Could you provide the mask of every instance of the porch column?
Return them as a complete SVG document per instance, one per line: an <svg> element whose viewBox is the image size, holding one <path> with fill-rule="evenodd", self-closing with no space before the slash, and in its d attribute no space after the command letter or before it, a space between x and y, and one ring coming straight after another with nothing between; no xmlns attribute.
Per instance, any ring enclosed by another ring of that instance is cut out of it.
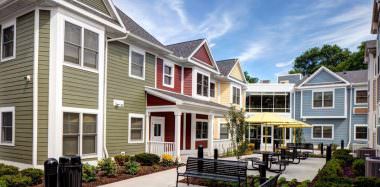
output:
<svg viewBox="0 0 380 187"><path fill-rule="evenodd" d="M144 125L146 125L145 130L145 151L146 153L150 152L149 147L150 149L150 143L149 145L150 139L150 135L149 137L150 133L150 112L146 112L145 121L146 124Z"/></svg>
<svg viewBox="0 0 380 187"><path fill-rule="evenodd" d="M214 142L214 114L210 114L208 117L208 144L209 156L213 156Z"/></svg>
<svg viewBox="0 0 380 187"><path fill-rule="evenodd" d="M181 135L181 118L182 112L176 112L174 113L175 117L175 133L174 131L175 137L174 141L175 145L175 155L179 162L181 158L180 155L180 151Z"/></svg>
<svg viewBox="0 0 380 187"><path fill-rule="evenodd" d="M196 129L196 115L195 113L191 113L191 125L190 123L191 127L191 150L195 150L196 149L195 146Z"/></svg>

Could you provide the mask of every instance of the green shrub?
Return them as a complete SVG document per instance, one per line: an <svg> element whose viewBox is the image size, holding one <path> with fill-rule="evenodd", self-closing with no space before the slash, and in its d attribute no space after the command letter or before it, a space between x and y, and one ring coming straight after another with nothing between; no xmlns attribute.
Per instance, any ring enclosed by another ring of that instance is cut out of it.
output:
<svg viewBox="0 0 380 187"><path fill-rule="evenodd" d="M351 155L350 154L350 150L344 149L343 150L339 149L339 150L334 151L332 155L332 158L335 159L343 160L344 161L346 165L350 165L351 164L353 160L353 156Z"/></svg>
<svg viewBox="0 0 380 187"><path fill-rule="evenodd" d="M84 164L82 170L82 181L84 182L88 182L95 181L96 179L96 167L89 164Z"/></svg>
<svg viewBox="0 0 380 187"><path fill-rule="evenodd" d="M152 166L154 164L158 164L160 161L160 157L158 155L147 153L143 153L135 155L135 160L141 164L141 165L146 166Z"/></svg>
<svg viewBox="0 0 380 187"><path fill-rule="evenodd" d="M333 159L326 163L326 164L319 172L319 176L323 178L326 177L339 177L343 176L343 171L342 167L344 162L342 160L334 159Z"/></svg>
<svg viewBox="0 0 380 187"><path fill-rule="evenodd" d="M116 161L114 161L110 158L106 158L102 160L101 159L98 163L98 166L97 166L99 170L101 170L104 174L104 175L109 177L114 176L116 175L117 171L117 166L115 162Z"/></svg>
<svg viewBox="0 0 380 187"><path fill-rule="evenodd" d="M138 162L134 161L130 161L130 162L125 163L125 170L128 174L135 175L139 172L140 168L140 164Z"/></svg>
<svg viewBox="0 0 380 187"><path fill-rule="evenodd" d="M354 161L352 165L353 172L355 175L356 176L364 176L365 172L365 160L363 159L358 159L354 160Z"/></svg>
<svg viewBox="0 0 380 187"><path fill-rule="evenodd" d="M284 177L280 177L278 180L277 184L280 186L281 186L281 185L286 183L286 178Z"/></svg>
<svg viewBox="0 0 380 187"><path fill-rule="evenodd" d="M131 156L125 155L124 155L118 154L120 155L116 155L115 154L114 159L117 164L117 165L122 166L124 166L125 163L129 161L130 157Z"/></svg>
<svg viewBox="0 0 380 187"><path fill-rule="evenodd" d="M308 187L310 184L311 183L310 180L306 180L297 185L297 187Z"/></svg>
<svg viewBox="0 0 380 187"><path fill-rule="evenodd" d="M7 187L7 184L5 180L1 179L0 180L0 187Z"/></svg>
<svg viewBox="0 0 380 187"><path fill-rule="evenodd" d="M287 185L294 187L296 186L298 182L297 183L297 179L293 179L287 183L289 184Z"/></svg>
<svg viewBox="0 0 380 187"><path fill-rule="evenodd" d="M21 174L16 174L18 175L5 175L1 177L0 178L0 182L1 180L5 181L6 185L6 186L11 187L24 187L31 186L32 184L32 179L30 177L19 175Z"/></svg>
<svg viewBox="0 0 380 187"><path fill-rule="evenodd" d="M163 154L162 157L161 165L167 167L169 167L175 165L175 162L173 160L173 156L172 156L168 154Z"/></svg>
<svg viewBox="0 0 380 187"><path fill-rule="evenodd" d="M353 184L354 187L376 187L380 186L380 179L379 179L375 177L357 177Z"/></svg>
<svg viewBox="0 0 380 187"><path fill-rule="evenodd" d="M333 151L337 150L338 146L337 144L332 144L331 147L332 151Z"/></svg>
<svg viewBox="0 0 380 187"><path fill-rule="evenodd" d="M7 175L17 175L19 173L19 169L17 167L8 165L0 164L0 176Z"/></svg>
<svg viewBox="0 0 380 187"><path fill-rule="evenodd" d="M30 177L32 180L32 184L35 185L42 183L42 179L44 175L44 172L40 169L30 168L26 168L28 169L21 170L20 174L21 173L24 176Z"/></svg>

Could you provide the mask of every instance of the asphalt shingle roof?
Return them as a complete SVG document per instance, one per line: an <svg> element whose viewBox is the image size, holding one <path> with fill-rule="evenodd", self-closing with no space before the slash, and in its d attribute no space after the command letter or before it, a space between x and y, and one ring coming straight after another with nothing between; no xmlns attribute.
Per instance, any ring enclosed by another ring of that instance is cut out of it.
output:
<svg viewBox="0 0 380 187"><path fill-rule="evenodd" d="M218 68L221 74L225 76L229 76L228 75L236 63L237 63L237 59L227 59L225 60L221 60L216 62L218 66Z"/></svg>
<svg viewBox="0 0 380 187"><path fill-rule="evenodd" d="M195 40L188 41L172 44L166 46L166 48L172 51L175 56L180 57L188 58L194 51L205 39L199 39Z"/></svg>
<svg viewBox="0 0 380 187"><path fill-rule="evenodd" d="M131 32L131 33L148 41L162 47L166 47L164 45L153 36L149 33L132 19L128 16L122 11L118 8L116 7L118 13L123 23L126 28L126 30Z"/></svg>
<svg viewBox="0 0 380 187"><path fill-rule="evenodd" d="M335 73L350 83L360 83L367 82L368 80L368 71L366 70L353 70L355 71L351 71L335 72ZM309 76L305 76L295 85L297 86L303 83Z"/></svg>

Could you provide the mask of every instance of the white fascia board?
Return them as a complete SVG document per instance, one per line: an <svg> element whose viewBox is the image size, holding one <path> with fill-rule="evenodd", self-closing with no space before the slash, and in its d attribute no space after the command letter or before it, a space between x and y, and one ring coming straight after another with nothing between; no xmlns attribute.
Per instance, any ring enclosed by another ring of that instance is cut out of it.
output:
<svg viewBox="0 0 380 187"><path fill-rule="evenodd" d="M320 72L323 70L327 71L329 73L343 82L347 85L351 84L340 76L333 72L329 69L323 66L321 66L318 70L313 73L313 74L300 84L297 88L299 88L299 89L306 83L312 79Z"/></svg>

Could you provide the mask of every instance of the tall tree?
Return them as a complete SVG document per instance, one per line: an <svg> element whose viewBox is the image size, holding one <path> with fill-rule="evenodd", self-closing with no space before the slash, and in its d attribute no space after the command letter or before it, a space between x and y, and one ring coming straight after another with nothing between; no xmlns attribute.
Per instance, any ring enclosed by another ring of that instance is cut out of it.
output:
<svg viewBox="0 0 380 187"><path fill-rule="evenodd" d="M307 75L311 74L319 68L319 67L324 66L334 71L343 71L352 70L365 69L367 65L363 64L364 54L364 44L360 44L358 52L351 52L347 49L343 49L336 45L323 45L321 48L317 47L312 48L306 51L299 56L295 59L293 69L288 73L302 73L303 75Z"/></svg>
<svg viewBox="0 0 380 187"><path fill-rule="evenodd" d="M244 75L248 83L257 83L259 79L256 77L254 77L250 75L249 74L247 71L244 71Z"/></svg>

